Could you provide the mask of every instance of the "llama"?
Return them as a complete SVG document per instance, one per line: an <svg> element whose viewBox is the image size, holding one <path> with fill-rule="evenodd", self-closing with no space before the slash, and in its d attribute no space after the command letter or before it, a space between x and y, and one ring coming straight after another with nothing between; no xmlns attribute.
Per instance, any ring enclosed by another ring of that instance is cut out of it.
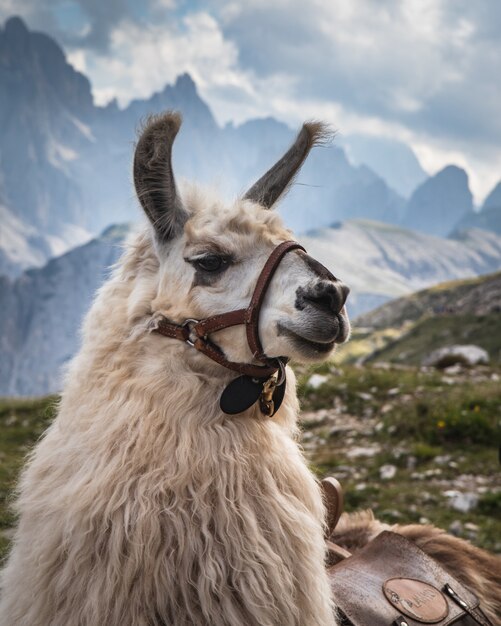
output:
<svg viewBox="0 0 501 626"><path fill-rule="evenodd" d="M222 412L219 403L238 375L227 364L239 370L263 366L263 355L246 344L249 328L238 324L215 331L216 361L196 349L195 320L213 320L247 306L269 257L291 236L271 209L288 188L312 147L326 137L326 129L319 123L305 123L291 149L242 197L229 206L191 186L179 195L171 166L171 149L182 120L176 113L169 113L149 119L136 146L134 173L136 191L150 224L130 242L110 280L100 290L84 323L82 348L69 367L57 417L31 455L20 482L17 506L19 521L10 557L2 573L1 626L131 626L190 625L335 626L336 618L324 562L324 508L319 486L307 467L297 443L298 404L293 373L287 366L283 402L274 393L270 420L256 398L231 417ZM349 324L344 305L348 289L313 258L291 247L276 266L255 324L257 339L269 362L284 363L283 355L302 361L322 360L349 336ZM413 540L476 590L495 624L500 607L497 589L501 580L499 561L482 551L429 527L409 526L392 528ZM331 539L354 552L386 528L369 514L343 516ZM169 335L165 320L176 323L187 321L178 338Z"/></svg>
<svg viewBox="0 0 501 626"><path fill-rule="evenodd" d="M272 208L291 183L311 148L326 137L326 128L318 123L305 123L289 151L240 199L226 205L191 186L179 194L171 167L171 147L181 123L179 115L171 112L148 119L135 151L134 177L137 194L150 223L129 245L110 280L101 288L84 323L82 348L69 367L57 417L32 454L20 482L17 508L20 516L12 551L2 575L1 624L40 626L127 626L209 624L216 626L332 625L336 623L324 562L324 508L319 486L307 467L297 442L298 405L293 372L287 366L284 402L271 420L263 415L259 402L230 417L220 410L220 395L237 374L213 361L187 343L156 333L165 319L175 323L216 315L247 306L261 269L276 246L292 237ZM302 362L326 358L350 333L344 303L348 290L320 264L298 249L285 254L269 286L259 317L259 339L269 360L286 355ZM230 362L256 364L241 325L219 331L211 337Z"/></svg>

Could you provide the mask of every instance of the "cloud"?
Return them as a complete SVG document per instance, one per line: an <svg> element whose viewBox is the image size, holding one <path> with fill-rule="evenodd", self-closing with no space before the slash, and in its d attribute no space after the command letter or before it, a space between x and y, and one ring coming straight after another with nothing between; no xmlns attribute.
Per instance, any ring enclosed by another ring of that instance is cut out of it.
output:
<svg viewBox="0 0 501 626"><path fill-rule="evenodd" d="M221 21L224 35L236 43L240 53L240 62L243 70L251 68L259 78L288 71L297 80L299 96L337 102L359 114L383 117L409 124L418 125L434 114L429 112L429 102L439 102L443 95L463 88L468 76L470 61L464 54L473 44L474 24L465 17L449 18L444 11L444 3L437 0L408 0L404 2L361 0L312 0L305 11L302 1L265 3L254 0L221 11Z"/></svg>
<svg viewBox="0 0 501 626"><path fill-rule="evenodd" d="M477 196L486 193L489 182L500 176L501 117L498 112L501 101L501 82L496 78L501 66L501 4L486 0L354 0L250 0L233 2L224 0L52 0L3 0L0 17L14 11L26 17L30 26L50 33L65 45L73 63L90 77L99 103L116 96L123 105L135 97L147 97L188 70L220 122L244 120L256 116L273 115L295 126L308 117L325 117L343 133L357 132L399 138L415 148L428 167L434 170L450 160L478 168L473 182Z"/></svg>
<svg viewBox="0 0 501 626"><path fill-rule="evenodd" d="M303 104L309 111L316 102L320 111L329 108L339 116L336 122L343 132L353 132L353 123L358 121L366 132L394 136L404 139L428 155L435 151L437 158L427 158L427 164L444 165L445 154L454 156L458 162L477 165L481 171L474 182L478 196L487 190L481 181L500 177L499 162L501 138L501 82L497 77L501 63L501 4L482 0L474 3L462 0L312 0L306 5L299 0L267 2L258 0L228 4L217 0L210 5L217 14L225 37L237 44L242 72L252 69L258 81L280 73L287 73L294 90L287 95L296 111Z"/></svg>
<svg viewBox="0 0 501 626"><path fill-rule="evenodd" d="M109 49L104 53L91 53L82 49L78 50L78 61L87 67L93 78L93 88L98 101L104 101L112 92L124 106L134 97L146 97L157 91L161 90L183 72L189 72L202 90L233 87L238 91L251 95L252 87L245 75L236 71L237 53L235 45L225 39L215 19L205 12L188 14L177 23L144 26L130 21L124 22L115 28L110 35Z"/></svg>
<svg viewBox="0 0 501 626"><path fill-rule="evenodd" d="M3 0L0 9L0 16L2 20L14 14L21 15L31 27L54 36L59 42L66 46L73 47L77 46L95 50L106 51L109 45L111 35L119 23L128 21L145 22L152 18L153 14L161 8L170 8L169 0L146 0L142 2L134 2L127 0L42 0Z"/></svg>

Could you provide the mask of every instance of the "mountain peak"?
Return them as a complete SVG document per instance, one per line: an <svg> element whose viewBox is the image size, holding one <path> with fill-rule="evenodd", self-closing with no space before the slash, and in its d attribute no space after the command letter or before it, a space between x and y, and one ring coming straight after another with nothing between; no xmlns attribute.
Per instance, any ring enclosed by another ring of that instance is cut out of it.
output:
<svg viewBox="0 0 501 626"><path fill-rule="evenodd" d="M497 184L487 196L482 207L482 211L488 209L497 208L501 207L501 181L497 183Z"/></svg>
<svg viewBox="0 0 501 626"><path fill-rule="evenodd" d="M196 84L189 73L183 73L177 77L176 81L174 85L174 88L186 94L196 94L197 92Z"/></svg>
<svg viewBox="0 0 501 626"><path fill-rule="evenodd" d="M408 203L404 223L407 227L441 236L447 236L461 219L473 210L473 201L468 182L468 176L464 169L454 165L449 165L444 168L421 184L413 193Z"/></svg>
<svg viewBox="0 0 501 626"><path fill-rule="evenodd" d="M431 178L440 179L446 179L444 178L452 179L456 179L457 181L468 185L468 175L466 171L462 168L458 166L450 164L446 166Z"/></svg>
<svg viewBox="0 0 501 626"><path fill-rule="evenodd" d="M28 33L28 29L25 23L20 16L12 16L6 20L4 27L5 31L5 34L18 37L21 36L26 36Z"/></svg>
<svg viewBox="0 0 501 626"><path fill-rule="evenodd" d="M29 46L30 37L30 33L24 21L17 15L6 20L3 31L0 27L0 47L2 43L2 39L7 50L17 56L24 57Z"/></svg>

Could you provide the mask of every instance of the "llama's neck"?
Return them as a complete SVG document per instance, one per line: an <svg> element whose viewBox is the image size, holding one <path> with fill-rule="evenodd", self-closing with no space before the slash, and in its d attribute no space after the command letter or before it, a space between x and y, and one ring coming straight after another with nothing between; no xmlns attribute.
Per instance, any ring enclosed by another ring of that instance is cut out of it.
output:
<svg viewBox="0 0 501 626"><path fill-rule="evenodd" d="M280 464L286 449L297 449L295 442L298 406L293 372L288 370L286 394L281 408L271 420L264 417L256 404L244 413L235 417L225 416L218 406L222 391L235 374L214 363L185 344L151 332L148 327L149 316L135 302L142 302L137 296L137 282L125 280L120 273L104 287L95 302L85 323L83 347L71 365L64 390L58 422L60 428L76 433L94 443L99 441L106 452L108 467L115 461L120 468L128 457L127 467L133 468L132 458L136 455L143 471L146 462L152 471L161 470L174 481L189 481L200 471L202 481L220 468L227 453L246 460L241 466L262 466ZM116 459L110 459L110 440ZM140 292L145 302L152 297ZM220 451L213 458L208 451Z"/></svg>

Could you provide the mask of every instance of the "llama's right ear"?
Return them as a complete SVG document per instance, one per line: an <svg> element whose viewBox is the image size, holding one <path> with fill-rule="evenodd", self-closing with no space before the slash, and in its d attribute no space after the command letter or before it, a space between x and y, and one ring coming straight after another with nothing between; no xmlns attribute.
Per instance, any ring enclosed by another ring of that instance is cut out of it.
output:
<svg viewBox="0 0 501 626"><path fill-rule="evenodd" d="M133 172L135 188L139 200L154 228L159 242L165 242L180 233L188 216L178 195L172 167L172 145L182 123L181 115L176 112L167 112L162 114L149 117L143 127L135 150Z"/></svg>
<svg viewBox="0 0 501 626"><path fill-rule="evenodd" d="M285 154L248 190L244 197L260 204L266 208L270 209L289 188L313 146L327 143L332 139L333 135L328 126L320 122L313 121L304 123L293 144Z"/></svg>

